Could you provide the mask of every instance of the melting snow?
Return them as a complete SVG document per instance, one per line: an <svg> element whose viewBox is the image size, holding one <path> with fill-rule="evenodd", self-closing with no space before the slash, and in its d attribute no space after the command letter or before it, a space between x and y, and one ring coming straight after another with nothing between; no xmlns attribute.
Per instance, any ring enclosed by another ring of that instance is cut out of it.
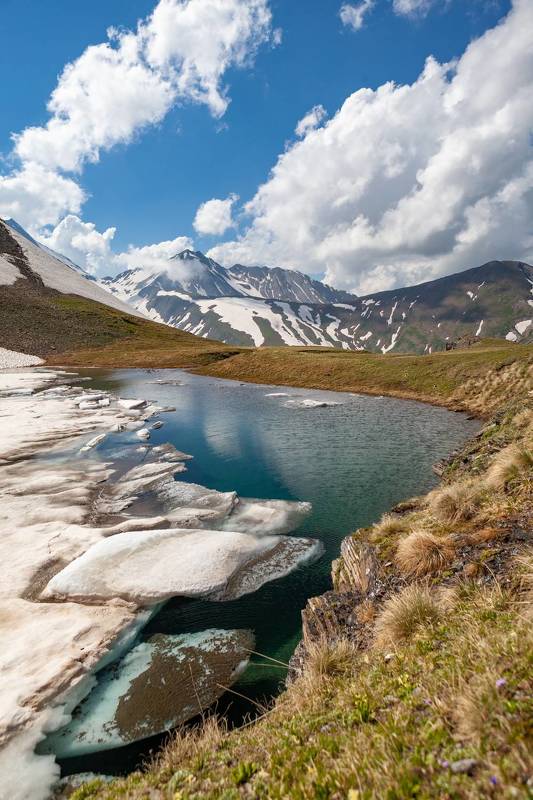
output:
<svg viewBox="0 0 533 800"><path fill-rule="evenodd" d="M398 301L396 301L393 306L391 312L391 313L387 321L387 325L392 325L393 319L394 314L398 304Z"/></svg>
<svg viewBox="0 0 533 800"><path fill-rule="evenodd" d="M314 399L306 398L304 399L296 399L287 401L286 406L291 407L318 408L331 407L341 405L343 404L339 401L327 400L316 400Z"/></svg>
<svg viewBox="0 0 533 800"><path fill-rule="evenodd" d="M516 330L522 335L526 332L531 325L533 320L529 319L530 320L524 320L517 323L515 325Z"/></svg>
<svg viewBox="0 0 533 800"><path fill-rule="evenodd" d="M173 290L160 290L157 292L157 296L172 296L177 297L186 301L191 301L191 296L184 293Z"/></svg>
<svg viewBox="0 0 533 800"><path fill-rule="evenodd" d="M482 333L481 332L483 326L484 320L481 320L477 329L475 335L478 336Z"/></svg>
<svg viewBox="0 0 533 800"><path fill-rule="evenodd" d="M330 314L326 314L327 317L333 321L326 326L326 334L330 336L334 341L336 338L336 334L339 327L341 323L340 319Z"/></svg>
<svg viewBox="0 0 533 800"><path fill-rule="evenodd" d="M0 369L35 366L45 363L42 359L36 356L26 354L6 349L0 347Z"/></svg>
<svg viewBox="0 0 533 800"><path fill-rule="evenodd" d="M385 354L394 348L396 344L397 340L399 334L401 329L401 325L399 325L395 333L393 333L391 340L391 342L389 346L384 346L380 349L382 349L382 353Z"/></svg>

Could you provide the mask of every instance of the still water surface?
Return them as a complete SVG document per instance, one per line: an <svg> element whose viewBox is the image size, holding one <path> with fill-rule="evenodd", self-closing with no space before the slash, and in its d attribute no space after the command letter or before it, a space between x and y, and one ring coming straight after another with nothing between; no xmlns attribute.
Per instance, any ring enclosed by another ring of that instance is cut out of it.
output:
<svg viewBox="0 0 533 800"><path fill-rule="evenodd" d="M321 539L325 548L321 559L236 601L223 603L173 600L147 626L142 636L198 631L208 628L253 628L258 651L286 663L300 638L301 612L308 598L330 589L330 562L338 556L341 540L350 532L374 522L396 502L430 489L437 482L430 467L478 430L479 424L459 414L415 402L340 393L252 385L195 376L179 370L80 371L81 375L91 375L90 387L106 389L124 397L148 398L163 406L174 406L177 411L160 415L165 426L151 434L150 444L172 442L177 448L194 456L178 479L194 482L221 491L235 490L242 497L311 501L313 509L296 533ZM233 689L254 701L249 703L229 693L218 704L234 723L255 709L254 703L274 695L284 677L284 669L256 658ZM65 772L92 770L117 774L134 768L162 741L160 736L126 748L63 762ZM133 434L124 434L106 439L97 456L107 458L118 445L140 444ZM339 405L320 408L299 407L287 402L306 398L337 401ZM156 383L160 380L182 382L178 385ZM288 396L266 396L272 392L286 392Z"/></svg>

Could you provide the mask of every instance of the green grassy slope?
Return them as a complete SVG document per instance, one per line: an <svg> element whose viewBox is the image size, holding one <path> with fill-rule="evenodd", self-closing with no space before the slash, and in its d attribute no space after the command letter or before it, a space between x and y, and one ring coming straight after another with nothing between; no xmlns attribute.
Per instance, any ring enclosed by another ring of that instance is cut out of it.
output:
<svg viewBox="0 0 533 800"><path fill-rule="evenodd" d="M127 360L127 352L144 353L143 367L150 364L152 352L155 359L162 359L170 352L174 366L183 366L206 363L234 350L217 342L200 339L190 334L122 312L96 302L73 295L67 295L33 286L28 281L20 280L12 286L0 286L0 342L3 347L44 357L51 363L67 363L62 354L73 351L83 353L79 362L84 363L89 352L95 364L105 360L107 351L115 352L119 363L122 356Z"/></svg>

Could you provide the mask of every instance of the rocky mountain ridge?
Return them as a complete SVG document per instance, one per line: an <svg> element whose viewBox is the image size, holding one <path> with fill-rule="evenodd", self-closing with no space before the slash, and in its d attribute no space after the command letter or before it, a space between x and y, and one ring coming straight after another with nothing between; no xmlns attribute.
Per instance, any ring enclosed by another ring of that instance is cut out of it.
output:
<svg viewBox="0 0 533 800"><path fill-rule="evenodd" d="M171 260L184 269L176 274L172 265L168 271L154 275L144 270L129 270L114 278L103 279L101 285L149 317L205 338L217 339L229 344L243 346L281 345L297 346L306 345L334 347L357 351L429 353L453 347L458 341L483 337L506 338L513 342L530 341L533 335L533 268L528 264L512 261L493 261L472 269L414 286L360 297L335 290L300 273L276 268L234 266L227 269L197 252L185 251Z"/></svg>
<svg viewBox="0 0 533 800"><path fill-rule="evenodd" d="M526 263L514 261L491 261L481 266L414 286L360 297L332 288L297 271L278 268L236 265L226 268L197 251L185 250L170 259L165 270L154 273L153 268L135 268L98 281L67 258L42 246L12 219L3 225L3 239L24 250L35 274L42 277L43 287L67 294L74 294L163 323L202 338L214 339L235 346L308 346L331 347L354 351L430 353L474 342L481 338L504 338L512 342L533 342L533 268ZM0 246L0 284L13 284L20 275L6 245Z"/></svg>

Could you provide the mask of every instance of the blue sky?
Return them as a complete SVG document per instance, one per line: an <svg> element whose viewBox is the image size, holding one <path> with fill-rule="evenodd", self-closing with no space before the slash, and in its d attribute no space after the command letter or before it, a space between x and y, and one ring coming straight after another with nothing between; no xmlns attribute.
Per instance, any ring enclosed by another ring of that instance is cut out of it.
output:
<svg viewBox="0 0 533 800"><path fill-rule="evenodd" d="M390 0L375 0L359 30L343 24L339 15L341 3L334 0L273 0L267 4L272 14L271 30L282 29L282 44L261 43L252 62L243 68L228 67L219 83L227 87L231 103L217 120L206 105L184 99L174 104L162 120L134 134L133 141L100 149L98 163L86 163L75 179L87 194L80 216L94 224L98 232L114 226L113 250L119 252L131 244L141 246L180 236L190 237L199 249L205 250L236 237L236 228L221 235L201 235L192 228L195 214L201 202L235 193L241 198L236 210L253 197L288 144L295 141L294 126L312 107L320 103L331 118L351 94L364 87L375 90L387 81L410 85L418 79L430 54L441 64L461 57L469 43L495 26L512 8L508 0L452 0L433 4L423 13L395 14ZM0 53L1 74L9 77L2 90L2 124L0 128L0 150L6 160L0 170L6 174L17 165L11 156L11 135L31 126L44 126L50 116L45 107L65 65L76 60L89 45L105 42L109 26L134 29L138 20L148 17L156 4L153 0L92 0L91 4L64 0L3 0L2 9L3 44ZM320 259L309 253L311 273L321 272ZM240 235L250 222L240 216ZM284 260L279 250L272 252L276 261Z"/></svg>

